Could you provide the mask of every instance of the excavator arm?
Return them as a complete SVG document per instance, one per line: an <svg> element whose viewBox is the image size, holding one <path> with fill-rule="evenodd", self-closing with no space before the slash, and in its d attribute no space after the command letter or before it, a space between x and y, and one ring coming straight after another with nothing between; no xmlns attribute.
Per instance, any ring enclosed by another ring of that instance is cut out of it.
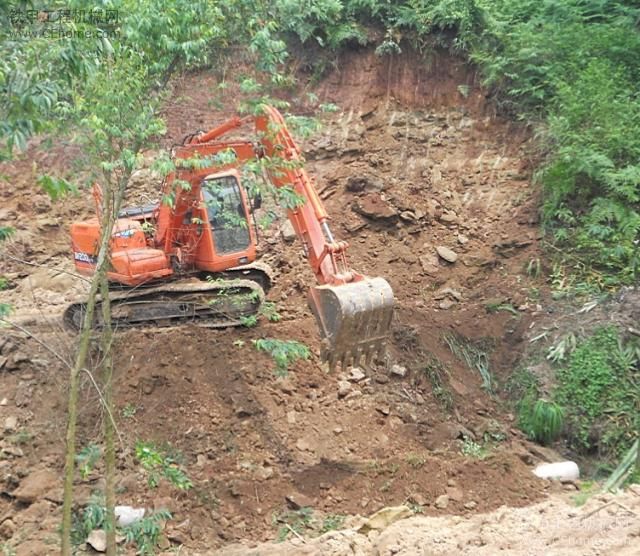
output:
<svg viewBox="0 0 640 556"><path fill-rule="evenodd" d="M287 210L287 215L303 245L306 256L319 284L310 288L308 302L320 329L322 340L322 359L327 361L332 369L337 365L358 364L363 358L366 364L384 352L391 325L394 301L391 286L382 278L368 278L350 268L346 254L349 244L335 239L329 227L329 217L311 179L304 168L304 158L287 127L284 118L276 108L263 105L261 114L255 117L233 118L206 133L191 138L190 142L175 152L175 158L188 158L195 155L210 156L229 149L235 152L235 161L228 166L237 166L246 160L256 157L268 157L267 174L274 187L291 187L302 200L300 205ZM218 141L224 134L243 125L253 119L259 140L258 146L248 142ZM211 171L210 168L202 171L203 175Z"/></svg>
<svg viewBox="0 0 640 556"><path fill-rule="evenodd" d="M303 167L304 160L301 152L292 137L281 114L274 107L263 107L264 115L256 117L256 129L261 138L261 142L264 147L265 154L271 158L272 168L267 170L272 184L277 187L290 186L304 202L299 206L288 210L288 217L305 248L310 265L318 281L322 284L339 285L361 280L362 276L349 269L346 258L347 243L335 241L328 225L329 218L312 181Z"/></svg>
<svg viewBox="0 0 640 556"><path fill-rule="evenodd" d="M264 106L262 115L256 117L256 128L267 156L272 158L273 169L268 170L271 182L277 187L290 186L305 201L300 206L286 211L293 227L304 246L311 267L320 285L309 288L308 302L321 330L323 349L322 355L333 368L337 363L348 364L358 364L363 357L366 363L383 353L390 329L393 310L393 292L384 278L367 278L350 268L346 255L348 242L335 240L328 223L329 217L311 179L304 168L304 161L301 151L294 141L281 114L274 107ZM278 160L284 161L279 166Z"/></svg>

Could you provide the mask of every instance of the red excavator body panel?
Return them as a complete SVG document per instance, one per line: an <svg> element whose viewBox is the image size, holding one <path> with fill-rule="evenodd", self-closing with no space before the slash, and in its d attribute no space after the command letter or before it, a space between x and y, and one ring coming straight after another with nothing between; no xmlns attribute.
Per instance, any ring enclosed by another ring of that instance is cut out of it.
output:
<svg viewBox="0 0 640 556"><path fill-rule="evenodd" d="M108 280L130 286L133 286L169 275L173 272L164 253L160 250L148 246L141 224L137 220L125 219L118 219L115 225L111 241L111 262L108 272ZM71 237L76 269L79 273L87 275L93 274L97 262L100 237L100 224L96 217L87 221L73 223L71 230Z"/></svg>

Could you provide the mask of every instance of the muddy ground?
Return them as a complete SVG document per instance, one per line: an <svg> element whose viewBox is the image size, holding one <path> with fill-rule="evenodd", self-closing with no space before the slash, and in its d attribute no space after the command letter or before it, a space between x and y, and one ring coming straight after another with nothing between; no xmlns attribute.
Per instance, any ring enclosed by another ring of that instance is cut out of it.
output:
<svg viewBox="0 0 640 556"><path fill-rule="evenodd" d="M443 54L420 66L414 54L384 60L364 51L343 58L340 71L295 96L292 111L307 112L302 93L314 91L322 102L335 102L340 111L323 117L324 130L303 144L308 164L331 216L334 234L350 242L350 262L359 272L386 277L395 292L396 306L389 362L354 373L350 368L328 374L318 361L319 341L304 295L314 279L297 242L285 241L277 225L261 237L262 254L278 273L270 295L283 319L276 324L264 320L254 329L215 331L189 326L167 329L133 329L118 333L115 340L119 449L118 503L151 508L168 507L174 514L165 531L163 547L184 545L184 553L201 553L239 541L266 541L276 538L297 506L312 507L318 524L330 516L368 515L384 507L406 504L424 516L471 516L500 508L529 506L560 487L534 478L532 464L555 455L527 443L518 430L502 389L518 364L528 328L546 313L545 281L525 269L539 257L538 192L531 182L528 132L520 126L496 117L471 69ZM0 294L0 300L14 304L13 320L35 337L6 328L0 340L0 423L5 425L0 442L0 546L11 546L18 555L56 553L63 461L67 369L62 361L71 358L74 337L60 327L60 311L87 286L72 276L68 234L70 222L89 216L93 209L89 194L52 203L34 182L42 172L73 173L74 145L62 144L50 148L34 143L26 154L2 168L0 221L18 229L15 237L3 250L2 266L12 288ZM233 97L217 89L218 76L204 71L177 79L164 113L168 123L167 147L195 128L207 129L232 114ZM194 489L183 493L164 483L152 490L132 450L139 439L166 446L194 482ZM262 337L300 340L312 348L312 358L294 364L286 378L276 378L272 359L253 348L252 340ZM81 414L81 445L100 439L100 403L89 378L85 376ZM490 381L452 351L453 344L486 354ZM79 505L101 484L98 469L77 483ZM153 188L143 179L130 194L132 202L153 196ZM319 532L312 524L301 533Z"/></svg>

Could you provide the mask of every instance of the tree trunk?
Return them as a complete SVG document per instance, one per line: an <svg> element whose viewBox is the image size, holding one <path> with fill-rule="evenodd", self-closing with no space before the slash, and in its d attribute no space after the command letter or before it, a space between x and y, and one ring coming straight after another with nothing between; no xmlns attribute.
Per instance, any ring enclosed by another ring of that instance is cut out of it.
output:
<svg viewBox="0 0 640 556"><path fill-rule="evenodd" d="M105 457L105 487L106 521L105 525L107 541L107 556L116 556L116 525L114 509L115 505L115 426L113 421L115 414L113 400L113 384L112 380L113 370L113 359L111 349L113 336L111 322L108 281L105 274L102 279L101 286L103 325L101 340L102 374L103 393L105 406L104 417Z"/></svg>
<svg viewBox="0 0 640 556"><path fill-rule="evenodd" d="M66 448L63 499L63 511L61 537L61 556L71 556L71 530L73 499L73 486L75 466L76 446L77 408L79 388L79 376L81 371L85 366L92 334L92 326L95 309L97 291L106 272L108 258L109 242L111 237L113 222L108 213L103 212L102 219L102 233L95 273L92 278L88 296L85 315L75 362L70 372L68 407L68 421L66 435Z"/></svg>
<svg viewBox="0 0 640 556"><path fill-rule="evenodd" d="M104 412L103 423L105 442L105 495L106 515L105 526L107 543L106 548L106 556L116 556L116 522L114 510L115 506L115 424L113 420L115 416L113 400L113 361L112 350L113 332L112 328L108 278L106 272L101 275L100 290L102 301L102 326L100 342L103 396L104 400ZM108 219L107 227L111 230L114 226L121 197L115 201L112 194L113 186L107 182L107 188L103 201L103 213Z"/></svg>

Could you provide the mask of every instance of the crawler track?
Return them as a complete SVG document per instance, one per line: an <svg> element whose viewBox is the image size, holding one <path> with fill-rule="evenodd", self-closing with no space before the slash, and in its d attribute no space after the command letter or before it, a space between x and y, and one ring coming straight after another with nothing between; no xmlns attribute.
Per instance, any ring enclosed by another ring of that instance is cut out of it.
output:
<svg viewBox="0 0 640 556"><path fill-rule="evenodd" d="M122 328L138 326L173 326L179 324L193 323L208 328L223 328L243 325L244 319L258 313L271 282L271 271L266 265L257 264L249 266L233 269L209 279L190 278L166 284L111 291L109 298L111 306L111 320L113 328ZM74 330L80 330L86 310L86 302L76 302L67 307L63 316L65 326ZM103 327L102 312L102 299L98 297L93 320L93 328Z"/></svg>

